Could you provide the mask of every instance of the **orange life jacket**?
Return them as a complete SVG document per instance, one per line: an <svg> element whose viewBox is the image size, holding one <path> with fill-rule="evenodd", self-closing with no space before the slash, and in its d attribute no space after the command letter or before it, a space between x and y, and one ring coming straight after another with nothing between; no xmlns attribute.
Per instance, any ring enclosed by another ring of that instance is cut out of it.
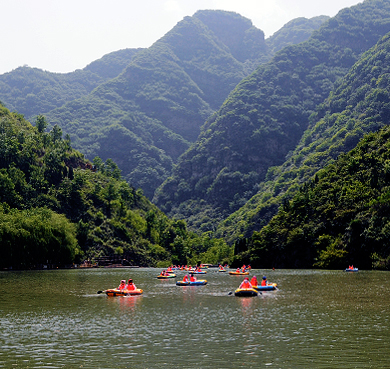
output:
<svg viewBox="0 0 390 369"><path fill-rule="evenodd" d="M242 289L245 289L252 288L252 286L249 281L244 281L241 286Z"/></svg>

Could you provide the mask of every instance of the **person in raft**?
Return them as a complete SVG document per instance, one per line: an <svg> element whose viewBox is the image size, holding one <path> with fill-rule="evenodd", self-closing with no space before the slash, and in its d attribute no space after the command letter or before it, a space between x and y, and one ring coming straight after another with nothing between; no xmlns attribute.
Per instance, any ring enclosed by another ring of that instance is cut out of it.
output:
<svg viewBox="0 0 390 369"><path fill-rule="evenodd" d="M239 287L239 289L249 289L253 287L249 281L249 279L250 278L246 277Z"/></svg>
<svg viewBox="0 0 390 369"><path fill-rule="evenodd" d="M120 290L124 290L126 287L126 282L125 280L121 280L120 284L117 289Z"/></svg>
<svg viewBox="0 0 390 369"><path fill-rule="evenodd" d="M267 280L266 276L263 276L261 284L261 286L266 286L267 284Z"/></svg>
<svg viewBox="0 0 390 369"><path fill-rule="evenodd" d="M196 279L193 274L192 272L190 275L190 282L195 282L196 280Z"/></svg>
<svg viewBox="0 0 390 369"><path fill-rule="evenodd" d="M257 286L258 284L257 277L255 276L253 276L250 282L252 286Z"/></svg>
<svg viewBox="0 0 390 369"><path fill-rule="evenodd" d="M129 278L128 283L125 289L128 291L133 291L137 289L137 288L133 282L133 281L134 280L130 279Z"/></svg>
<svg viewBox="0 0 390 369"><path fill-rule="evenodd" d="M189 283L189 279L187 273L183 278L183 282L187 283L188 281Z"/></svg>

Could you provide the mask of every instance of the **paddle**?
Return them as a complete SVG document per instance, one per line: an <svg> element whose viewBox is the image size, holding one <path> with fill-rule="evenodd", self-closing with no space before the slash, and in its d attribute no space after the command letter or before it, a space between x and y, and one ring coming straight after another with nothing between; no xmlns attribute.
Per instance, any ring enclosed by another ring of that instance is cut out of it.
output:
<svg viewBox="0 0 390 369"><path fill-rule="evenodd" d="M107 292L105 291L97 291L97 294L101 294Z"/></svg>

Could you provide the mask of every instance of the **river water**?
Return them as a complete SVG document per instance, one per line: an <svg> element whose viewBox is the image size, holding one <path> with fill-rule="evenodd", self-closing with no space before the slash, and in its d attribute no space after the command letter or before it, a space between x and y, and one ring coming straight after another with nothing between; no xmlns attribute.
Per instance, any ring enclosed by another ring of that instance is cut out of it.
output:
<svg viewBox="0 0 390 369"><path fill-rule="evenodd" d="M208 284L204 286L177 287L174 279L162 280L155 279L161 269L146 268L128 269L91 269L0 272L0 368L214 368L343 368L390 368L390 272L362 271L353 274L340 271L297 270L254 270L250 273L260 278L265 274L270 282L278 283L279 289L252 298L240 298L228 293L237 289L243 277L219 273L211 267L205 275L198 275L198 279L208 279ZM121 279L131 278L144 292L143 296L125 297L109 297L96 291L117 287ZM176 281L186 273L178 271Z"/></svg>

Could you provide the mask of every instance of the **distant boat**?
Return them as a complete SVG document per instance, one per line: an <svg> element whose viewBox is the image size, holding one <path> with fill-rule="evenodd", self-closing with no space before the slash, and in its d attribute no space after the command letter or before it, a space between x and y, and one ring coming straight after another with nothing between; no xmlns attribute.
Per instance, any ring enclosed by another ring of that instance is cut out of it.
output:
<svg viewBox="0 0 390 369"><path fill-rule="evenodd" d="M249 275L249 272L241 272L233 271L229 271L229 274L232 275Z"/></svg>
<svg viewBox="0 0 390 369"><path fill-rule="evenodd" d="M358 268L347 268L346 267L345 272L358 272Z"/></svg>

